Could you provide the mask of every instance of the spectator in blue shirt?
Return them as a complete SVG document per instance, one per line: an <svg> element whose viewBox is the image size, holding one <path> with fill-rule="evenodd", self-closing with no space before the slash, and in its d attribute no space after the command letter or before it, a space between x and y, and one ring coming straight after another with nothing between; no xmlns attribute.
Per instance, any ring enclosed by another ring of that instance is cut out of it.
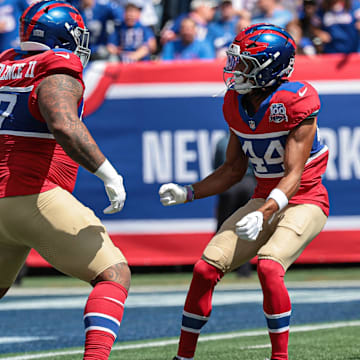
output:
<svg viewBox="0 0 360 360"><path fill-rule="evenodd" d="M0 52L1 52L10 48L15 48L19 47L19 22L18 20L25 9L29 6L31 1L23 0L2 0L0 3Z"/></svg>
<svg viewBox="0 0 360 360"><path fill-rule="evenodd" d="M190 18L184 18L181 23L179 38L168 42L164 45L161 58L164 60L179 60L208 59L215 59L215 52L213 48L211 43L206 40L198 40L196 37L196 25L194 21Z"/></svg>
<svg viewBox="0 0 360 360"><path fill-rule="evenodd" d="M159 13L161 13L162 3L161 5L161 0L138 0L140 1L135 1L138 6L142 9L141 11L140 22L146 26L150 26L153 30L158 28L159 24ZM124 9L128 1L126 0L111 0L119 5Z"/></svg>
<svg viewBox="0 0 360 360"><path fill-rule="evenodd" d="M190 12L185 14L181 15L174 20L169 21L166 23L161 31L161 43L164 44L169 41L174 40L179 34L182 21L185 18L191 18L195 22L196 26L196 36L198 40L202 40L206 39L208 30L208 25L213 19L216 11L217 5L217 0L192 0L190 7Z"/></svg>
<svg viewBox="0 0 360 360"><path fill-rule="evenodd" d="M350 0L323 0L317 19L319 28L316 33L323 43L323 53L350 53L357 52L360 40L359 36L360 24L360 9L359 2L353 2Z"/></svg>
<svg viewBox="0 0 360 360"><path fill-rule="evenodd" d="M254 13L252 17L252 24L259 23L269 23L285 28L289 22L293 20L294 16L291 11L287 10L281 5L279 0L258 0L257 6Z"/></svg>
<svg viewBox="0 0 360 360"><path fill-rule="evenodd" d="M151 60L151 54L155 52L157 47L155 36L153 30L149 27L143 25L140 21L141 12L142 8L140 0L128 0L125 8L124 19L122 23L115 26L115 30L110 43L108 46L112 54L117 55L121 61L126 63L139 61L142 60Z"/></svg>
<svg viewBox="0 0 360 360"><path fill-rule="evenodd" d="M216 53L216 57L222 57L226 56L226 51L233 40L237 34L237 25L240 17L234 8L231 0L221 0L220 4L219 9L218 19L210 23L208 29L208 34L207 39L212 42L215 48ZM250 16L249 12L244 11L242 16Z"/></svg>
<svg viewBox="0 0 360 360"><path fill-rule="evenodd" d="M109 56L109 52L107 48L107 45L109 41L109 35L108 28L116 22L118 23L122 21L123 17L123 8L118 5L114 2L109 0L68 0L68 2L78 9L82 16L86 25L90 32L89 46L91 50L91 60L107 59Z"/></svg>

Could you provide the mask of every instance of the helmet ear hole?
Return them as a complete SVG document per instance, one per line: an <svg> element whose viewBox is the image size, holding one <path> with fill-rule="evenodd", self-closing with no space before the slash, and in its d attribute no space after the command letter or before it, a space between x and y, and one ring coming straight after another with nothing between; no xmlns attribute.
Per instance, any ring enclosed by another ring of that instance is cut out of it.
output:
<svg viewBox="0 0 360 360"><path fill-rule="evenodd" d="M69 44L69 43L68 39L63 38L59 37L59 41L63 47L67 47Z"/></svg>
<svg viewBox="0 0 360 360"><path fill-rule="evenodd" d="M273 68L273 72L276 73L280 72L283 68L284 67L280 64L278 65Z"/></svg>

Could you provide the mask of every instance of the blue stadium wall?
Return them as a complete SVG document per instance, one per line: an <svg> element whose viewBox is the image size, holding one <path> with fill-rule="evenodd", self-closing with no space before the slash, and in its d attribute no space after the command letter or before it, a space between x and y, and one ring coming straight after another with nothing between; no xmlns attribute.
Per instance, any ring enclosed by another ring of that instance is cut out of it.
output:
<svg viewBox="0 0 360 360"><path fill-rule="evenodd" d="M222 115L222 105L225 86L222 79L223 60L190 62L121 64L101 62L95 62L89 65L84 76L86 87L84 120L103 151L123 176L127 192L127 201L122 212L112 215L104 215L101 210L109 204L101 181L84 170L80 169L74 195L94 210L104 222L113 240L128 258L130 265L168 265L191 264L195 262L214 232L216 198L209 198L178 206L165 208L159 203L158 190L162 183L171 182L186 184L200 180L211 172L215 144L228 129ZM298 57L292 80L308 80L319 92L322 106L319 118L320 135L330 150L329 165L323 181L329 192L331 207L329 220L324 230L309 246L297 261L303 263L349 263L360 262L360 139L359 115L360 107L360 55L326 55L314 57ZM41 266L47 264L33 251L28 259L29 266Z"/></svg>

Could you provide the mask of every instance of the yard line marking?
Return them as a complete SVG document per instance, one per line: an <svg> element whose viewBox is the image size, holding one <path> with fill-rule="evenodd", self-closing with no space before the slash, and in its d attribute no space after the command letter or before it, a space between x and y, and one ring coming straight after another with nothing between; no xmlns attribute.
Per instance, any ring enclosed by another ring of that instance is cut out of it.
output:
<svg viewBox="0 0 360 360"><path fill-rule="evenodd" d="M300 288L296 289L289 289L289 293L293 304L335 303L340 302L360 301L360 293L359 288L343 288L340 292L338 288L325 288L313 289ZM0 311L42 309L80 309L84 307L87 300L87 296L70 296L68 297L50 297L36 298L29 301L26 299L19 300L11 298L5 298L0 307ZM158 292L148 293L130 293L126 304L126 308L152 307L168 307L183 306L186 295L185 291L173 293L162 293L160 298ZM214 306L247 303L257 303L261 304L263 300L263 296L260 289L250 290L221 290L214 292L213 303Z"/></svg>
<svg viewBox="0 0 360 360"><path fill-rule="evenodd" d="M44 337L34 336L22 336L24 337L16 336L8 336L6 337L0 337L0 344L18 343L29 342L37 341L52 340L56 340L57 338L53 336Z"/></svg>
<svg viewBox="0 0 360 360"><path fill-rule="evenodd" d="M348 321L344 322L338 322L325 324L313 325L294 326L291 328L291 332L305 332L346 327L355 327L360 326L360 321ZM235 332L226 334L206 335L200 337L198 341L203 342L218 340L223 340L243 337L260 336L268 334L267 330L255 330L257 331ZM72 355L82 354L84 350L71 350L67 351L42 353L37 354L6 357L7 358L0 357L1 360L22 360L41 359ZM155 341L136 344L120 345L113 346L113 351L116 351L130 349L141 349L153 347L161 347L170 345L174 345L178 343L178 339L170 339L172 340ZM247 347L243 349L270 347L269 343L268 344L256 345Z"/></svg>
<svg viewBox="0 0 360 360"><path fill-rule="evenodd" d="M31 296L35 297L47 296L64 295L68 296L89 295L92 289L91 287L84 286L82 287L60 288L55 287L35 288L18 288L13 286L6 295L6 298ZM313 280L311 281L286 281L286 284L289 289L294 288L310 289L317 288L342 288L353 287L360 288L360 280L335 280ZM250 283L232 283L220 282L217 286L217 291L222 290L256 290L260 289L260 285L258 282ZM189 287L189 283L182 285L178 285L174 286L170 285L157 285L157 293L175 291L177 292L182 291L187 291ZM140 285L131 287L131 294L142 293L154 293L154 286Z"/></svg>

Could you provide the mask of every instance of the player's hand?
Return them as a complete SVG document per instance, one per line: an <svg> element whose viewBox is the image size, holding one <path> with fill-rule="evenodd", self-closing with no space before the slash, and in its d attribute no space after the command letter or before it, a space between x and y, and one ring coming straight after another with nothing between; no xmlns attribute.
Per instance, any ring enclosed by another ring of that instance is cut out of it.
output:
<svg viewBox="0 0 360 360"><path fill-rule="evenodd" d="M235 224L235 231L239 238L249 241L255 241L259 234L262 229L263 219L263 213L259 211L255 211L250 213L245 216L239 221Z"/></svg>
<svg viewBox="0 0 360 360"><path fill-rule="evenodd" d="M121 211L124 205L126 197L126 193L123 184L123 179L109 161L106 158L104 161L98 168L94 173L97 176L104 182L105 189L111 204L111 205L104 209L103 212L106 214L110 214L115 213Z"/></svg>
<svg viewBox="0 0 360 360"><path fill-rule="evenodd" d="M106 208L103 210L104 214L110 214L115 213L121 211L124 205L126 197L126 193L125 189L123 185L123 179L121 175L116 175L118 176L114 178L110 181L104 182L106 192L110 201L111 205Z"/></svg>
<svg viewBox="0 0 360 360"><path fill-rule="evenodd" d="M180 204L185 202L187 198L187 189L183 186L173 183L167 183L169 184L164 184L159 188L160 201L164 206L168 206L173 205Z"/></svg>

